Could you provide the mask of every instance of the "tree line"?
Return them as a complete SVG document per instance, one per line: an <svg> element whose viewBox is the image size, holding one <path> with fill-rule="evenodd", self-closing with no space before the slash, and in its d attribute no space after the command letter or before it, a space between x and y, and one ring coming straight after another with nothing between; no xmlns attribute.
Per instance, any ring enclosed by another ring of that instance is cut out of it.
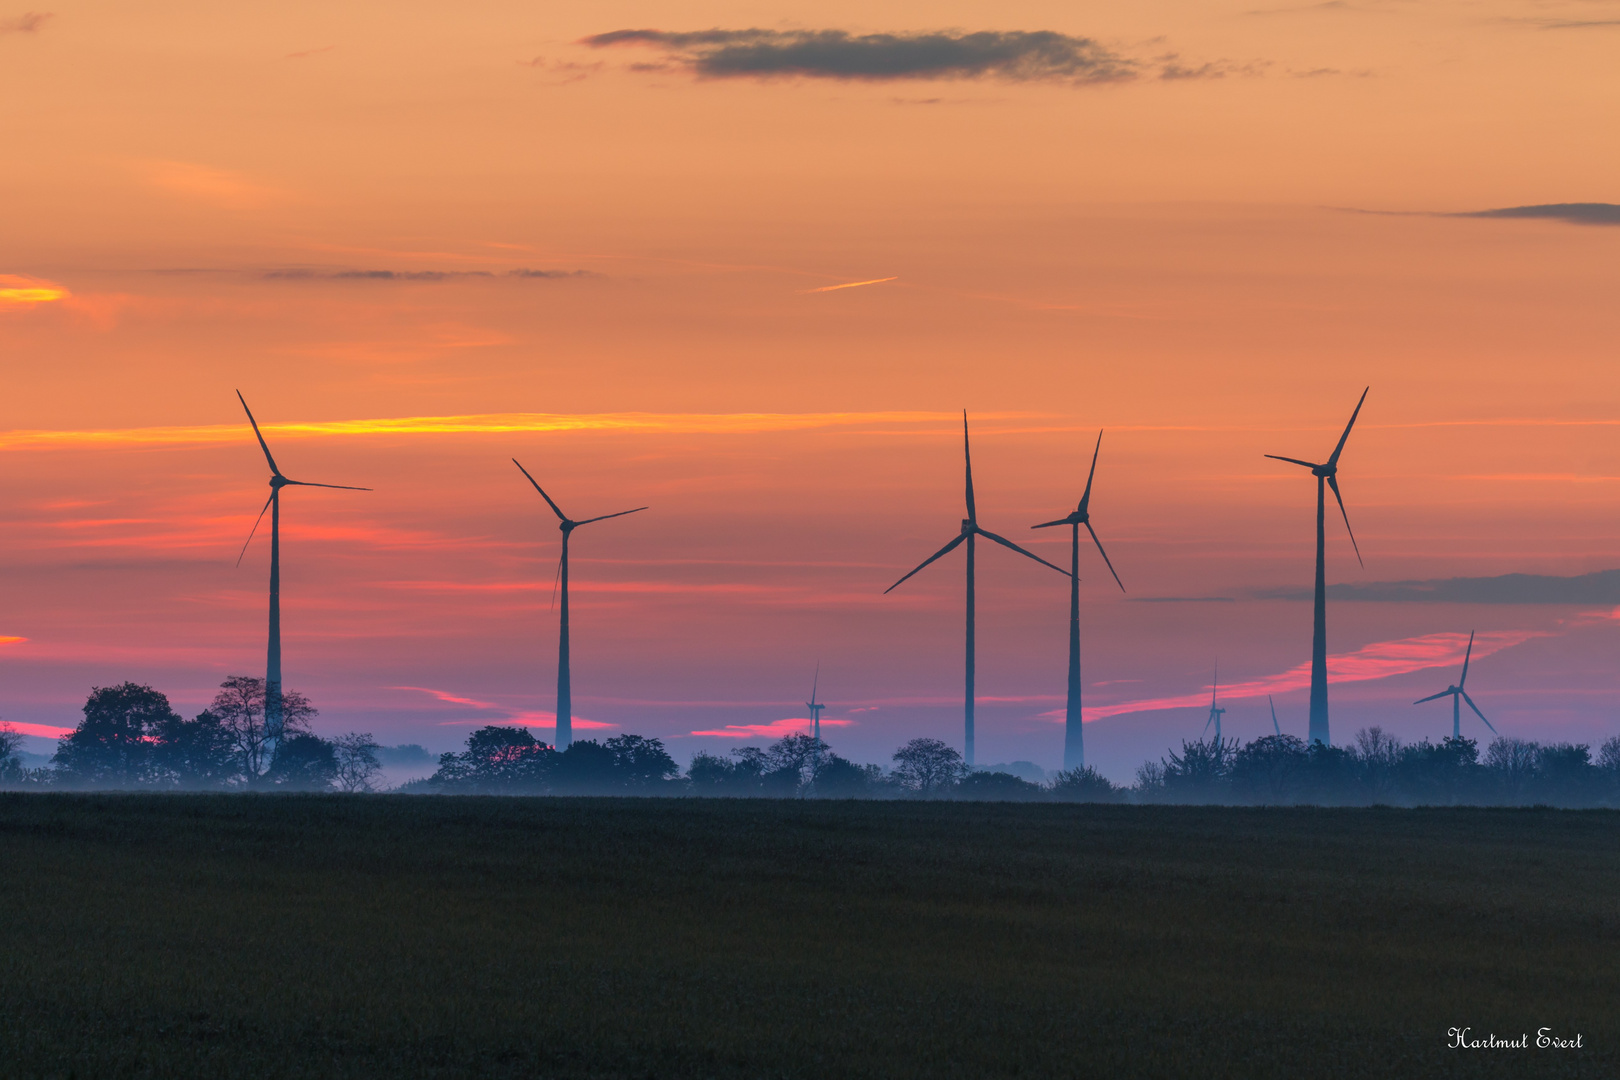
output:
<svg viewBox="0 0 1620 1080"><path fill-rule="evenodd" d="M724 755L698 752L684 774L659 739L632 735L574 742L563 752L536 739L525 727L489 725L472 732L463 751L442 754L432 775L394 789L417 794L686 795L720 797L921 798L979 800L1286 805L1487 805L1620 806L1620 737L1610 738L1593 754L1590 745L1497 738L1481 752L1474 739L1456 738L1407 744L1377 727L1360 730L1351 746L1331 747L1282 734L1242 743L1228 738L1183 742L1180 750L1139 767L1134 785L1116 785L1091 768L1062 771L1040 784L1006 772L970 769L955 749L936 739L914 739L894 752L889 767L851 762L807 734L788 735L771 745L739 747ZM249 676L226 678L210 706L189 721L180 717L160 691L132 683L92 690L76 730L62 738L48 767L27 770L17 753L22 737L0 724L0 785L15 788L190 790L375 791L380 785L379 744L368 734L352 733L325 740L309 730L317 711L302 694L283 693L284 736L272 743L265 728L265 682Z"/></svg>
<svg viewBox="0 0 1620 1080"><path fill-rule="evenodd" d="M324 740L309 730L318 712L303 694L282 692L283 737L274 741L266 724L266 683L249 675L226 678L209 706L190 720L180 717L162 692L132 682L92 689L76 729L61 738L48 767L25 769L19 755L21 736L0 724L0 782L9 787L50 787L70 789L373 791L380 777L379 746L369 734L351 733Z"/></svg>

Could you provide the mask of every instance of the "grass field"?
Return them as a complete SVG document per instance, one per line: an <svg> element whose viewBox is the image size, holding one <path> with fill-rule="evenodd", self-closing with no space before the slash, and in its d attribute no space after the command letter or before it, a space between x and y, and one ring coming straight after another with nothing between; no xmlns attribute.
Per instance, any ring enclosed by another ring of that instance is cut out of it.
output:
<svg viewBox="0 0 1620 1080"><path fill-rule="evenodd" d="M0 1074L9 1077L1182 1077L1613 1076L1620 1068L1620 813L1529 810L1335 810L810 801L5 795L0 800ZM1446 1029L1467 1024L1477 1035L1582 1034L1583 1050L1450 1050Z"/></svg>

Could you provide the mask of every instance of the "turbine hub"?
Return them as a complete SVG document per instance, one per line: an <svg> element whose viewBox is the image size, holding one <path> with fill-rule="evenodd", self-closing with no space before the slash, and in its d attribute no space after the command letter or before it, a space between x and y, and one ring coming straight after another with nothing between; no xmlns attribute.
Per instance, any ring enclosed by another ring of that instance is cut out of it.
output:
<svg viewBox="0 0 1620 1080"><path fill-rule="evenodd" d="M576 526L577 522L567 519L560 521L558 526L559 530L565 534L571 533Z"/></svg>
<svg viewBox="0 0 1620 1080"><path fill-rule="evenodd" d="M1336 475L1336 466L1323 464L1325 465L1317 465L1312 468L1313 475L1322 478L1330 478Z"/></svg>
<svg viewBox="0 0 1620 1080"><path fill-rule="evenodd" d="M970 534L976 529L972 519L963 519L961 523L961 533L964 535Z"/></svg>
<svg viewBox="0 0 1620 1080"><path fill-rule="evenodd" d="M292 482L276 473L268 482L270 487L274 490L278 490Z"/></svg>

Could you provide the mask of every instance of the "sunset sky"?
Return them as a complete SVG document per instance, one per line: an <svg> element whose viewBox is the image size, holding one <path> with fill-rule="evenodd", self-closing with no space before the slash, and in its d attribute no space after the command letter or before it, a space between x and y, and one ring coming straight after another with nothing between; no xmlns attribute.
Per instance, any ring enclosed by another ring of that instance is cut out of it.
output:
<svg viewBox="0 0 1620 1080"><path fill-rule="evenodd" d="M956 553L886 597L885 587L956 533L963 512L959 411L970 411L981 522L1061 563L1068 535L1027 528L1073 510L1099 428L1104 434L1092 518L1129 592L1121 594L1092 550L1081 559L1088 760L1116 779L1203 729L1213 667L1230 690L1227 735L1269 734L1268 692L1287 731L1305 735L1314 509L1310 475L1261 455L1325 458L1363 388L1372 387L1339 474L1365 569L1335 517L1328 538L1329 644L1335 742L1376 723L1409 739L1450 734L1446 703L1409 704L1454 682L1468 632L1478 632L1468 690L1504 735L1595 743L1620 733L1620 582L1529 583L1512 604L1493 585L1384 586L1516 574L1569 577L1620 568L1620 208L1620 98L1620 0L1453 3L653 3L55 4L0 13L0 712L45 753L96 684L150 682L190 716L228 674L263 674L268 547L262 532L236 567L268 475L233 391L245 394L288 476L375 491L289 490L283 502L285 678L322 710L315 728L451 750L479 723L527 723L548 739L556 680L555 520L509 460L516 456L575 518L650 505L650 511L580 530L572 551L576 733L662 737L678 760L799 729L817 662L831 745L869 762L922 734L961 744L962 556ZM980 547L979 761L1061 759L1067 595L1061 576L999 549Z"/></svg>

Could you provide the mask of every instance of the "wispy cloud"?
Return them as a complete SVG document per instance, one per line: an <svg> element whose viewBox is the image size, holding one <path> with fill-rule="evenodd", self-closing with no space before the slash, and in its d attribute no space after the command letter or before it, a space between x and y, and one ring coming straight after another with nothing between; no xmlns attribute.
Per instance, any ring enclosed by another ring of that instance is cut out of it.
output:
<svg viewBox="0 0 1620 1080"><path fill-rule="evenodd" d="M263 431L283 436L344 437L389 435L494 434L585 431L654 434L746 434L879 425L910 425L957 421L956 412L889 412L678 414L638 413L570 414L526 413L483 414L272 423L261 424ZM0 449L41 448L81 448L93 446L214 444L237 441L248 431L244 423L94 430L17 430L0 433ZM985 421L1025 418L1027 413L982 413L975 418Z"/></svg>
<svg viewBox="0 0 1620 1080"><path fill-rule="evenodd" d="M285 200L287 192L252 179L238 172L190 162L166 160L151 160L137 163L135 168L152 186L168 193L229 209L254 209Z"/></svg>
<svg viewBox="0 0 1620 1080"><path fill-rule="evenodd" d="M874 285L898 280L897 275L883 278L849 282L804 290L805 293L823 293L858 287Z"/></svg>
<svg viewBox="0 0 1620 1080"><path fill-rule="evenodd" d="M555 728L557 715L553 712L522 709L431 688L411 686L395 686L387 689L412 691L427 694L443 703L490 713L495 715L469 719L443 721L439 726L467 726L502 722L527 727ZM616 728L616 724L591 720L575 716L572 720L573 727L589 730L604 730Z"/></svg>
<svg viewBox="0 0 1620 1080"><path fill-rule="evenodd" d="M268 280L303 281L317 280L387 282L432 282L465 279L481 279L508 278L542 280L559 279L574 279L600 276L592 271L518 268L499 272L482 270L403 270L319 269L294 267L264 271L261 276Z"/></svg>
<svg viewBox="0 0 1620 1080"><path fill-rule="evenodd" d="M1134 78L1141 65L1092 39L1049 31L913 32L856 35L842 30L775 30L753 29L671 32L652 29L626 29L587 37L583 43L591 47L644 46L663 52L669 65L708 78L793 76L864 81L966 79L987 78L1024 82L1037 81L1088 84Z"/></svg>
<svg viewBox="0 0 1620 1080"><path fill-rule="evenodd" d="M765 724L727 725L720 728L690 731L689 736L745 739L750 738L777 739L788 735L808 733L810 720L801 718L787 718ZM855 720L825 719L821 721L823 727L839 727L854 726Z"/></svg>
<svg viewBox="0 0 1620 1080"><path fill-rule="evenodd" d="M1597 606L1620 605L1620 568L1572 576L1557 576L1516 573L1487 577L1473 577L1330 585L1327 591L1330 598L1349 601L1508 604L1547 604ZM1256 597L1262 599L1306 600L1311 594L1302 590L1258 590Z"/></svg>
<svg viewBox="0 0 1620 1080"><path fill-rule="evenodd" d="M25 12L21 15L9 18L0 19L0 35L16 33L36 33L53 17L52 13Z"/></svg>
<svg viewBox="0 0 1620 1080"><path fill-rule="evenodd" d="M1353 652L1328 656L1328 678L1337 683L1373 681L1444 665L1461 664L1470 636L1460 633L1440 633L1370 644ZM1119 715L1172 709L1207 707L1211 690L1207 685L1197 692L1175 696L1135 700L1084 708L1084 719L1088 722ZM1307 689L1311 680L1311 665L1307 662L1282 673L1219 687L1222 698L1243 699ZM1477 634L1473 644L1473 658L1483 658L1533 638L1549 636L1547 631L1499 631ZM1055 710L1047 716L1058 720L1062 714Z"/></svg>

